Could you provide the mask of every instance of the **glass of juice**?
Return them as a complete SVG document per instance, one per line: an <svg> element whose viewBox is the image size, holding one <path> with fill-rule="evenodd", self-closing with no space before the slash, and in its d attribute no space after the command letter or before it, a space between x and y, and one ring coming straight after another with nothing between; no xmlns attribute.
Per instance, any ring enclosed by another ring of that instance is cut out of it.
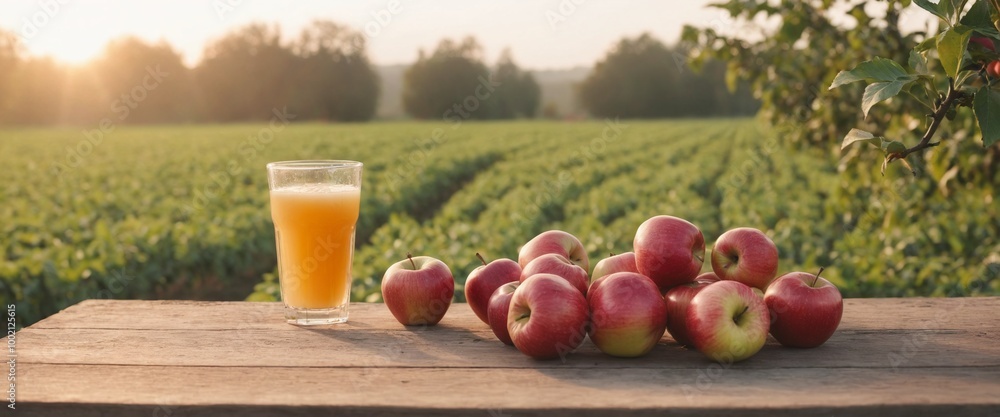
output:
<svg viewBox="0 0 1000 417"><path fill-rule="evenodd" d="M274 162L267 165L271 212L275 230L280 290L287 322L299 325L317 325L347 322L352 280L351 272L356 224L359 216L362 162L335 160L301 161Z"/></svg>

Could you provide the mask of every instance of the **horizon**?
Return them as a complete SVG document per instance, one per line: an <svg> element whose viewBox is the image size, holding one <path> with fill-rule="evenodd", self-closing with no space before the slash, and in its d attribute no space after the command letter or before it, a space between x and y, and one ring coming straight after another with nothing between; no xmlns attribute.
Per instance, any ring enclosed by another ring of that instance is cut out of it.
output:
<svg viewBox="0 0 1000 417"><path fill-rule="evenodd" d="M494 62L504 48L510 48L519 66L534 71L555 71L593 67L619 39L649 33L670 46L677 42L684 24L721 25L724 11L707 8L708 0L674 4L644 0L630 2L624 10L621 3L569 0L505 3L465 2L450 0L436 2L395 0L326 3L313 0L289 4L243 0L216 0L209 2L159 0L139 3L117 0L97 1L102 7L83 7L69 0L37 0L35 2L0 3L0 28L17 34L28 57L48 57L64 65L78 66L102 55L108 42L130 36L148 43L166 42L181 56L186 66L193 67L198 64L207 45L235 29L251 23L279 24L283 41L294 39L305 26L316 19L328 19L362 33L367 41L366 51L373 65L380 67L407 66L416 60L420 50L430 51L444 38L459 39L472 34L482 46L484 62ZM619 15L621 19L608 19L607 15Z"/></svg>

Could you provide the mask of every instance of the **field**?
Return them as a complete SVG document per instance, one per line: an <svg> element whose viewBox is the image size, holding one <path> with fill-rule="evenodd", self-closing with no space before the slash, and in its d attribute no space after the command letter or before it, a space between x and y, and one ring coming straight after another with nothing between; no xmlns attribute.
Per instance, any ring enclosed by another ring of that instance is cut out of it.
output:
<svg viewBox="0 0 1000 417"><path fill-rule="evenodd" d="M763 229L780 247L780 272L828 267L826 274L847 297L1000 294L1000 219L995 184L950 184L944 193L932 178L891 170L882 178L876 166L842 162L832 150L795 151L784 147L779 134L750 120L465 123L285 124L279 119L270 124L214 126L160 126L75 129L0 129L0 201L0 248L5 255L0 267L0 288L7 300L16 300L18 316L25 326L80 300L90 298L270 299L276 295L275 256L264 163L292 159L353 159L365 162L361 220L358 227L353 299L378 302L382 271L409 252L438 257L451 266L460 285L477 263L475 251L489 258L516 257L518 246L545 229L559 228L581 237L594 262L609 253L629 251L636 226L654 214L673 214L690 220L702 229L709 243L730 227L747 226Z"/></svg>

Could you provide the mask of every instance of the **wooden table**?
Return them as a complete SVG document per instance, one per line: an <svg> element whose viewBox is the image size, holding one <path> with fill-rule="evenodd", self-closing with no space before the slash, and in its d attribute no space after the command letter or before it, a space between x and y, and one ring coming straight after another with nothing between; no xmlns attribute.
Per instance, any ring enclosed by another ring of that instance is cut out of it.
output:
<svg viewBox="0 0 1000 417"><path fill-rule="evenodd" d="M617 359L600 354L589 341L565 361L535 361L498 342L486 325L477 320L466 304L455 304L438 327L403 328L381 304L353 304L349 324L305 329L284 323L279 303L159 301L85 301L17 333L17 411L26 415L77 416L208 416L232 413L243 415L444 415L515 416L735 415L750 416L804 415L874 415L885 416L954 415L1000 416L1000 298L966 298L962 299L847 299L841 328L823 347L806 350L783 348L772 341L754 358L728 367L708 362L700 353L679 347L667 335L650 355L639 359Z"/></svg>

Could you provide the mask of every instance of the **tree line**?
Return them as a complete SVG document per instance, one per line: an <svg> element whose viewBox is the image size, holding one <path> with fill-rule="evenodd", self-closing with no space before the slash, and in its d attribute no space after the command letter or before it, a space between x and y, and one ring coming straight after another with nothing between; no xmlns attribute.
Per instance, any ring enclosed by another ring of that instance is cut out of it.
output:
<svg viewBox="0 0 1000 417"><path fill-rule="evenodd" d="M243 26L206 45L202 60L192 68L186 67L180 54L165 42L150 43L131 37L111 41L99 57L80 66L67 66L47 57L26 57L16 34L0 30L0 124L37 125L92 124L108 118L115 123L176 123L266 121L276 107L297 115L296 120L365 121L375 118L381 85L377 72L367 55L363 33L331 21L314 21L291 40L282 39L278 26L260 23ZM683 58L687 52L670 48L647 34L620 41L577 87L577 98L585 110L594 117L645 118L753 114L758 104L746 91L728 92L724 82L724 65L710 62L699 74L689 70ZM431 52L420 51L418 59L404 72L402 105L409 116L420 119L497 119L557 117L557 111L542 104L541 88L531 73L518 67L510 50L505 50L492 66L485 62L481 46L472 36L459 40L443 39Z"/></svg>

